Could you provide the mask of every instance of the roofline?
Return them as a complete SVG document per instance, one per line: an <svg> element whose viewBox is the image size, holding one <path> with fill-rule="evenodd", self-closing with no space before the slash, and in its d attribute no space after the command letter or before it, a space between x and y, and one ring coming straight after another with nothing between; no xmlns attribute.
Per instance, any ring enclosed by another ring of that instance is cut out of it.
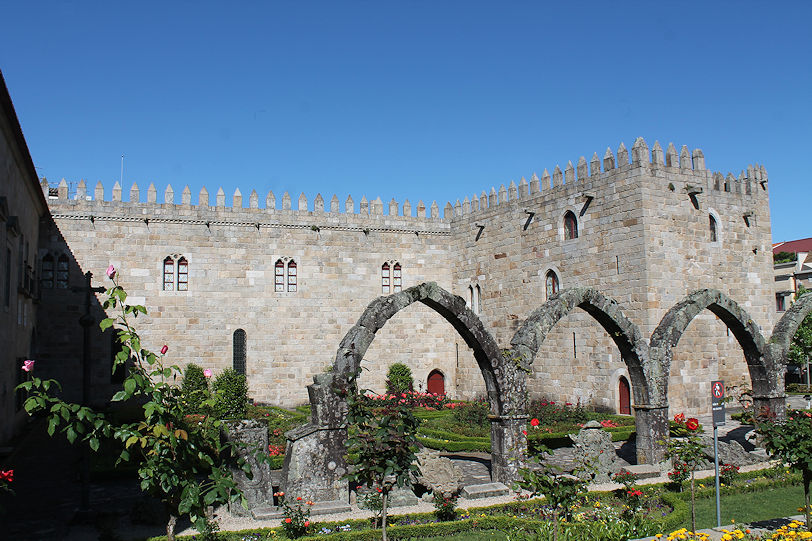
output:
<svg viewBox="0 0 812 541"><path fill-rule="evenodd" d="M50 212L31 157L29 149L26 142L3 75L2 70L0 70L0 107L4 116L8 119L14 140L22 156L24 162L23 165L27 173L31 187L38 196L35 197L40 205L43 215L49 215Z"/></svg>

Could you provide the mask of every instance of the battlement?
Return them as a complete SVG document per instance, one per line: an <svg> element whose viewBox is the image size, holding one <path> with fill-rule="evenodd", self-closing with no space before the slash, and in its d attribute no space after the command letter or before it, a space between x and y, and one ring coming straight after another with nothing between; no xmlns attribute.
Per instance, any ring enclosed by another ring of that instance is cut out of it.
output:
<svg viewBox="0 0 812 541"><path fill-rule="evenodd" d="M635 168L649 167L653 175L659 171L669 174L665 177L683 176L686 183L685 189L693 189L697 183L710 191L724 192L755 197L760 192L767 192L767 170L759 164L749 165L736 176L729 172L725 175L720 172L711 172L705 169L705 158L701 149L690 150L684 144L678 153L673 143L669 143L665 152L657 140L650 150L644 139L639 136L632 147L630 154L624 144L620 143L616 155L608 146L601 160L596 151L589 162L582 155L575 166L570 160L562 172L560 165L555 166L551 175L545 167L540 179L534 172L529 181L523 176L517 184L512 179L507 189L503 183L498 190L492 186L489 193L483 190L479 196L475 194L455 203L446 205L445 212L457 217L483 212L508 202L536 197L541 194L563 194L574 186L582 186L591 189L614 181L620 176L628 175Z"/></svg>
<svg viewBox="0 0 812 541"><path fill-rule="evenodd" d="M650 150L643 138L638 138L633 145L630 154L622 141L615 153L608 147L601 160L595 152L589 162L582 155L575 166L570 160L564 169L556 165L551 175L545 167L540 179L534 172L529 181L523 176L519 181L485 191L445 205L441 214L436 200L428 208L421 199L414 208L408 199L401 203L393 199L385 206L380 197L370 201L363 195L357 205L351 195L342 203L335 194L327 203L320 193L310 202L303 192L295 201L287 191L278 199L271 190L267 194L261 207L259 194L253 189L248 198L248 207L244 207L243 195L238 187L232 195L232 206L226 206L226 196L221 186L217 191L212 204L208 190L204 186L199 192L196 205L192 205L192 194L188 185L181 191L179 204L171 184L164 190L161 204L154 184L150 183L146 191L146 201L142 201L142 191L136 182L129 189L129 201L122 201L122 187L117 180L109 193L99 180L91 194L84 180L79 181L74 194L70 194L68 183L63 178L54 189L43 177L42 188L52 210L122 211L143 214L153 212L167 217L174 213L189 215L190 211L205 214L243 213L243 222L257 224L260 216L280 218L286 217L299 223L299 218L344 215L357 223L397 218L400 227L410 228L422 225L449 223L453 218L495 209L501 204L546 194L564 194L575 186L593 189L629 174L635 169L647 167L654 176L660 170L669 179L684 180L686 190L704 189L754 197L767 189L767 171L760 164L750 165L737 176L707 171L702 149L689 150L684 144L679 152L671 142L664 151L657 140Z"/></svg>

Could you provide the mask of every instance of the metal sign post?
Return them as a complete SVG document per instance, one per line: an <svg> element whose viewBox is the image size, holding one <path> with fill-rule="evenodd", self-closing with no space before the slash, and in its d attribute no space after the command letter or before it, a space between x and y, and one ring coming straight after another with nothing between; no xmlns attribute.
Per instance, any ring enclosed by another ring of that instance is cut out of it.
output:
<svg viewBox="0 0 812 541"><path fill-rule="evenodd" d="M725 406L724 402L725 392L724 381L717 380L711 382L712 398L712 412L714 451L715 485L716 511L717 527L721 527L720 487L719 465L718 452L718 426L725 424Z"/></svg>

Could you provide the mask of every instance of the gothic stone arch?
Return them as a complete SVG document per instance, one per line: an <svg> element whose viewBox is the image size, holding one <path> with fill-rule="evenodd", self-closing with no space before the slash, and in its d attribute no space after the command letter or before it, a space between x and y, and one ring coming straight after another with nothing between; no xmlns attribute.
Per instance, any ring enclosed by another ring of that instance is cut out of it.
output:
<svg viewBox="0 0 812 541"><path fill-rule="evenodd" d="M662 365L660 384L667 394L669 372L673 356L673 350L691 321L703 310L708 309L723 321L733 333L743 350L750 374L753 390L753 399L756 407L773 406L779 401L783 403L783 386L775 370L765 359L765 341L757 325L744 309L720 291L712 289L702 289L692 293L671 308L663 317L650 339L650 356Z"/></svg>
<svg viewBox="0 0 812 541"><path fill-rule="evenodd" d="M768 381L775 392L763 398L756 406L760 408L767 407L779 417L783 417L786 407L783 389L783 378L785 367L787 363L786 356L789 350L793 337L804 320L812 311L812 292L808 292L798 298L783 315L774 328L765 349L764 361L768 372Z"/></svg>
<svg viewBox="0 0 812 541"><path fill-rule="evenodd" d="M538 351L550 330L563 318L576 308L581 308L592 316L606 331L618 347L629 371L635 403L635 414L637 430L637 445L638 463L657 463L663 459L664 453L662 442L667 436L667 403L659 388L651 383L657 380L659 368L649 360L648 345L636 325L623 314L617 302L590 288L571 288L559 292L530 315L516 332L511 341L512 350L528 372Z"/></svg>
<svg viewBox="0 0 812 541"><path fill-rule="evenodd" d="M344 453L347 408L345 398L351 379L357 372L361 362L377 331L398 312L415 302L420 302L433 309L450 323L472 350L482 373L491 407L492 470L494 479L509 485L516 479L526 451L526 440L522 432L526 422L524 403L526 384L525 374L511 361L504 356L493 338L477 315L467 307L463 299L449 293L432 281L372 301L340 343L331 372L317 375L308 389L312 410L310 423L287 434L288 444L283 471L283 483L288 493L318 501L341 500L346 502L347 483L341 479L346 472Z"/></svg>

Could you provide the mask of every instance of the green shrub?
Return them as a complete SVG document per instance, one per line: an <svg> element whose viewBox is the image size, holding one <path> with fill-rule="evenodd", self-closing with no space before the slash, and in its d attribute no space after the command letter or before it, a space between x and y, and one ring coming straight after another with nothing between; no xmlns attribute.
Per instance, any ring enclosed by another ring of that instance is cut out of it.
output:
<svg viewBox="0 0 812 541"><path fill-rule="evenodd" d="M229 368L215 378L213 385L213 390L216 394L216 399L215 414L220 418L240 418L245 416L248 402L248 391L245 376Z"/></svg>
<svg viewBox="0 0 812 541"><path fill-rule="evenodd" d="M490 407L487 401L481 400L471 402L467 402L455 403L452 412L452 417L455 422L463 426L474 426L482 428L489 427L490 423L488 419L490 412Z"/></svg>
<svg viewBox="0 0 812 541"><path fill-rule="evenodd" d="M388 393L405 393L412 390L414 385L411 371L409 367L402 363L394 363L389 368L387 376L386 385Z"/></svg>
<svg viewBox="0 0 812 541"><path fill-rule="evenodd" d="M181 388L181 398L184 410L188 414L192 414L201 413L201 403L210 397L210 392L207 379L202 368L194 363L190 363L185 368L183 380Z"/></svg>

